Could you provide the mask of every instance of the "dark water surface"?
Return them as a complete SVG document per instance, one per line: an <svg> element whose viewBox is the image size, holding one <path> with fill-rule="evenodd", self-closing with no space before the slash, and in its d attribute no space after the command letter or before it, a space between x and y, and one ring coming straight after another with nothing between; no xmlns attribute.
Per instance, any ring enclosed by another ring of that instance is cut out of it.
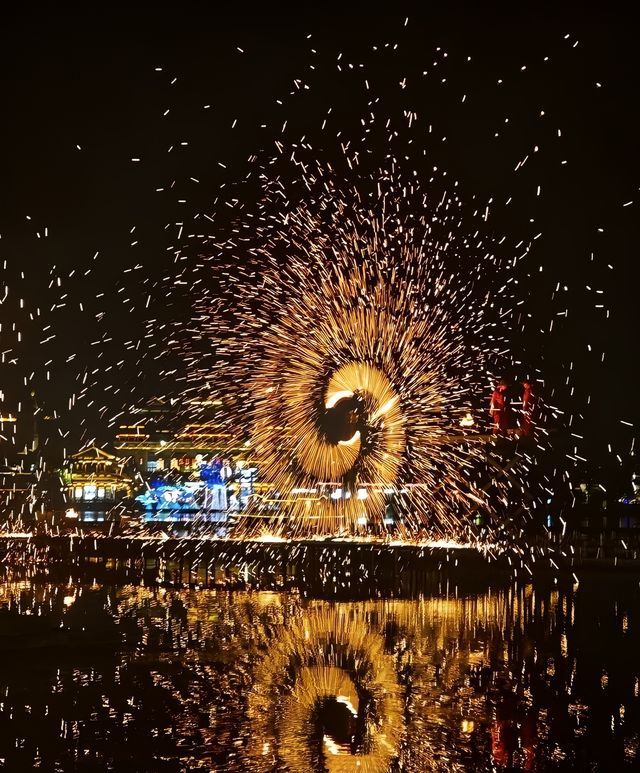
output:
<svg viewBox="0 0 640 773"><path fill-rule="evenodd" d="M185 771L378 773L384 771L482 771L499 770L556 771L618 771L640 769L640 591L637 575L595 573L580 577L580 585L547 583L494 587L464 596L451 587L413 599L317 600L292 592L228 591L50 582L5 578L0 584L0 769L11 771Z"/></svg>

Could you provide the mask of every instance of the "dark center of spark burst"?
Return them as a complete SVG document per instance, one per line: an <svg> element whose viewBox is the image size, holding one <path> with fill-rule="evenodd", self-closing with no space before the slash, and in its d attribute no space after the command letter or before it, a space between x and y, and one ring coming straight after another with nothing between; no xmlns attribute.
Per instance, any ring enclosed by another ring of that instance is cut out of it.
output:
<svg viewBox="0 0 640 773"><path fill-rule="evenodd" d="M327 697L318 702L314 712L313 721L318 739L322 743L323 737L328 737L339 747L345 751L350 752L356 730L356 719L347 706L333 697Z"/></svg>
<svg viewBox="0 0 640 773"><path fill-rule="evenodd" d="M351 439L357 430L363 431L364 415L362 400L356 396L342 398L332 408L326 409L321 419L322 430L329 443L336 445L341 441L347 441Z"/></svg>

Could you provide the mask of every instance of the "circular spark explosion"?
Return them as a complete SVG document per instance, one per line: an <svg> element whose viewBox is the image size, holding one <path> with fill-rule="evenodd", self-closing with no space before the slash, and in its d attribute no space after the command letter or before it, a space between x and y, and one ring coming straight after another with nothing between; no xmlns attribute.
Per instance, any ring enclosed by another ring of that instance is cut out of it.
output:
<svg viewBox="0 0 640 773"><path fill-rule="evenodd" d="M502 338L487 312L495 303L484 290L486 275L499 261L485 247L485 261L477 259L477 246L453 235L454 217L460 218L460 201L444 197L433 210L413 184L411 202L422 200L422 213L408 212L405 197L394 194L394 180L380 177L365 206L363 193L355 188L343 196L335 185L326 184L325 194L280 213L269 213L269 206L283 190L281 185L267 185L250 265L244 268L246 281L226 309L211 316L211 334L219 352L229 353L217 362L217 376L232 382L240 393L232 419L238 427L246 423L249 406L252 422L252 444L262 483L268 483L269 492L254 496L251 510L271 517L270 528L285 534L382 532L389 524L439 537L462 533L477 510L487 506L477 476L484 457L477 429L464 427L473 395L484 392ZM311 184L324 176L321 169Z"/></svg>
<svg viewBox="0 0 640 773"><path fill-rule="evenodd" d="M384 773L400 752L400 741L405 727L403 698L393 655L385 651L385 640L361 618L341 605L329 610L313 609L285 630L256 670L253 689L249 695L247 712L251 727L246 753L251 770L273 771L274 753L289 773L304 773L311 770L325 770L331 773ZM343 705L347 717L344 743L337 743L325 727L335 725L336 709ZM270 750L267 738L277 738L277 749Z"/></svg>

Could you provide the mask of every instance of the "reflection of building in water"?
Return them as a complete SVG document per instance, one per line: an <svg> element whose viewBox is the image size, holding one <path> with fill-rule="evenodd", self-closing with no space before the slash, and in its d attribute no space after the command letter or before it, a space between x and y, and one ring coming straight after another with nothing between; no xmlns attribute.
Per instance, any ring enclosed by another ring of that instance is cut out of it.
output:
<svg viewBox="0 0 640 773"><path fill-rule="evenodd" d="M64 464L61 475L69 502L80 505L89 504L93 507L102 505L109 506L132 494L132 479L126 472L126 461L92 445L68 457Z"/></svg>

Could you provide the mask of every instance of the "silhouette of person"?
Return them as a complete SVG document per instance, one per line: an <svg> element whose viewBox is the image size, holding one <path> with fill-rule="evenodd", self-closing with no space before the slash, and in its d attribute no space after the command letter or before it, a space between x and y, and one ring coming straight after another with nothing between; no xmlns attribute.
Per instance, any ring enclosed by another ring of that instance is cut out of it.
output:
<svg viewBox="0 0 640 773"><path fill-rule="evenodd" d="M525 379L522 383L523 390L522 395L522 408L520 424L520 435L527 437L532 435L536 424L539 403L539 399L534 390L533 382L529 379Z"/></svg>
<svg viewBox="0 0 640 773"><path fill-rule="evenodd" d="M490 414L492 418L494 434L502 435L506 435L509 429L510 411L508 393L507 395L508 385L507 380L501 379L496 386L492 394L490 405Z"/></svg>

